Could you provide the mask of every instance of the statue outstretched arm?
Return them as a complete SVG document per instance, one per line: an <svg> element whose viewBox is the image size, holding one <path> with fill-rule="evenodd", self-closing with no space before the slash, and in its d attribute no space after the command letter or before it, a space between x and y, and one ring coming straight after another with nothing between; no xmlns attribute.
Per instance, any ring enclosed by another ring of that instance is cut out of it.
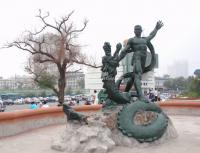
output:
<svg viewBox="0 0 200 153"><path fill-rule="evenodd" d="M162 21L158 21L155 28L154 29L150 34L148 37L146 37L148 41L149 41L154 38L157 33L157 32L163 25Z"/></svg>
<svg viewBox="0 0 200 153"><path fill-rule="evenodd" d="M126 55L126 54L130 52L131 48L130 44L128 42L126 46L122 51L121 50L119 57L119 61L121 61Z"/></svg>

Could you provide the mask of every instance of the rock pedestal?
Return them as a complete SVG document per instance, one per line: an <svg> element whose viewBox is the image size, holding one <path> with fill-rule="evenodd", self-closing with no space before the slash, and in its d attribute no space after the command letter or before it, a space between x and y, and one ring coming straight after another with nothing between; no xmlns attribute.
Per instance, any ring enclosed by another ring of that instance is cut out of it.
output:
<svg viewBox="0 0 200 153"><path fill-rule="evenodd" d="M91 115L88 119L88 124L82 124L78 122L74 121L68 122L66 126L66 129L61 137L54 140L52 144L51 148L55 150L67 153L106 153L113 149L116 146L123 146L132 148L133 147L138 147L145 146L162 143L170 139L177 137L177 133L171 121L169 120L168 128L167 129L164 135L160 139L150 143L140 143L136 140L123 135L117 128L117 112L112 111L114 112L103 113L103 112L96 114Z"/></svg>

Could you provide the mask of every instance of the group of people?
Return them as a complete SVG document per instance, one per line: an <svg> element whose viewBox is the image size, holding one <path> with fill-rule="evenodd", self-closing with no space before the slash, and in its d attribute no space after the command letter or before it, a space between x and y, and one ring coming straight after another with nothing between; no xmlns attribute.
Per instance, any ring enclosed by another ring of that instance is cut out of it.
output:
<svg viewBox="0 0 200 153"><path fill-rule="evenodd" d="M48 108L49 106L45 100L43 103L41 102L37 104L38 103L32 102L31 103L30 109L34 109L43 108Z"/></svg>
<svg viewBox="0 0 200 153"><path fill-rule="evenodd" d="M156 90L152 91L154 90L149 90L148 94L146 91L144 94L149 101L153 102L160 101L160 92Z"/></svg>
<svg viewBox="0 0 200 153"><path fill-rule="evenodd" d="M85 105L98 104L98 94L97 90L94 90L93 94L91 96L91 101L87 101L89 100L85 101L84 105L85 103Z"/></svg>

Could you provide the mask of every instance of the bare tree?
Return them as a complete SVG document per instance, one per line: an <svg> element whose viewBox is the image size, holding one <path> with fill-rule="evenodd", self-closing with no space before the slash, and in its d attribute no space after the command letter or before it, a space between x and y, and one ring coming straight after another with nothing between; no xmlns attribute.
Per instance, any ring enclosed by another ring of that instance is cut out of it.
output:
<svg viewBox="0 0 200 153"><path fill-rule="evenodd" d="M60 94L58 92L58 88L56 87L57 81L56 81L58 77L57 74L53 73L49 73L47 65L46 66L43 62L42 64L35 61L33 60L35 60L34 56L30 56L30 59L29 57L28 62L26 66L25 67L25 71L32 75L33 77L34 83L38 85L39 87L44 88L52 89L55 93L56 95Z"/></svg>
<svg viewBox="0 0 200 153"><path fill-rule="evenodd" d="M49 13L44 15L39 9L39 14L35 17L39 18L43 25L40 30L34 32L26 31L26 35L21 38L14 41L6 45L7 48L12 47L16 47L21 50L26 51L37 57L36 60L39 63L51 63L55 64L58 70L59 75L58 80L58 89L56 88L53 90L57 93L60 105L64 102L64 94L66 83L65 74L66 76L66 69L70 68L74 63L78 64L82 64L96 68L98 67L94 64L90 64L87 60L86 56L80 52L81 46L75 42L78 37L80 33L84 31L87 25L88 21L86 19L83 23L83 27L77 29L71 20L71 17L74 11L63 17L59 20L57 20L53 23L48 22L47 20L49 17ZM45 35L48 30L56 36L54 42L56 47L49 47L51 45L47 39L51 39Z"/></svg>

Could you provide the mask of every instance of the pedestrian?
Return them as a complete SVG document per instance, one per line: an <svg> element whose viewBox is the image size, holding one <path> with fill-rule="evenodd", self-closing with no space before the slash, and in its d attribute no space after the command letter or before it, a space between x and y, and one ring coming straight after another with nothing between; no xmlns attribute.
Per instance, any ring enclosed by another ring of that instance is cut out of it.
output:
<svg viewBox="0 0 200 153"><path fill-rule="evenodd" d="M152 102L156 101L155 100L155 96L153 90L153 89L149 91L149 100Z"/></svg>
<svg viewBox="0 0 200 153"><path fill-rule="evenodd" d="M158 101L158 91L156 89L154 92L155 100L155 102Z"/></svg>
<svg viewBox="0 0 200 153"><path fill-rule="evenodd" d="M94 94L92 95L93 99L93 104L98 104L98 94L96 90L94 90Z"/></svg>
<svg viewBox="0 0 200 153"><path fill-rule="evenodd" d="M41 101L40 101L38 105L39 105L39 108L42 108L43 105Z"/></svg>
<svg viewBox="0 0 200 153"><path fill-rule="evenodd" d="M44 101L42 107L40 108L48 108L49 106L46 101Z"/></svg>
<svg viewBox="0 0 200 153"><path fill-rule="evenodd" d="M80 102L79 101L78 99L76 102L78 106Z"/></svg>
<svg viewBox="0 0 200 153"><path fill-rule="evenodd" d="M31 104L30 109L34 109L33 110L38 108L37 104L35 102L31 102Z"/></svg>

